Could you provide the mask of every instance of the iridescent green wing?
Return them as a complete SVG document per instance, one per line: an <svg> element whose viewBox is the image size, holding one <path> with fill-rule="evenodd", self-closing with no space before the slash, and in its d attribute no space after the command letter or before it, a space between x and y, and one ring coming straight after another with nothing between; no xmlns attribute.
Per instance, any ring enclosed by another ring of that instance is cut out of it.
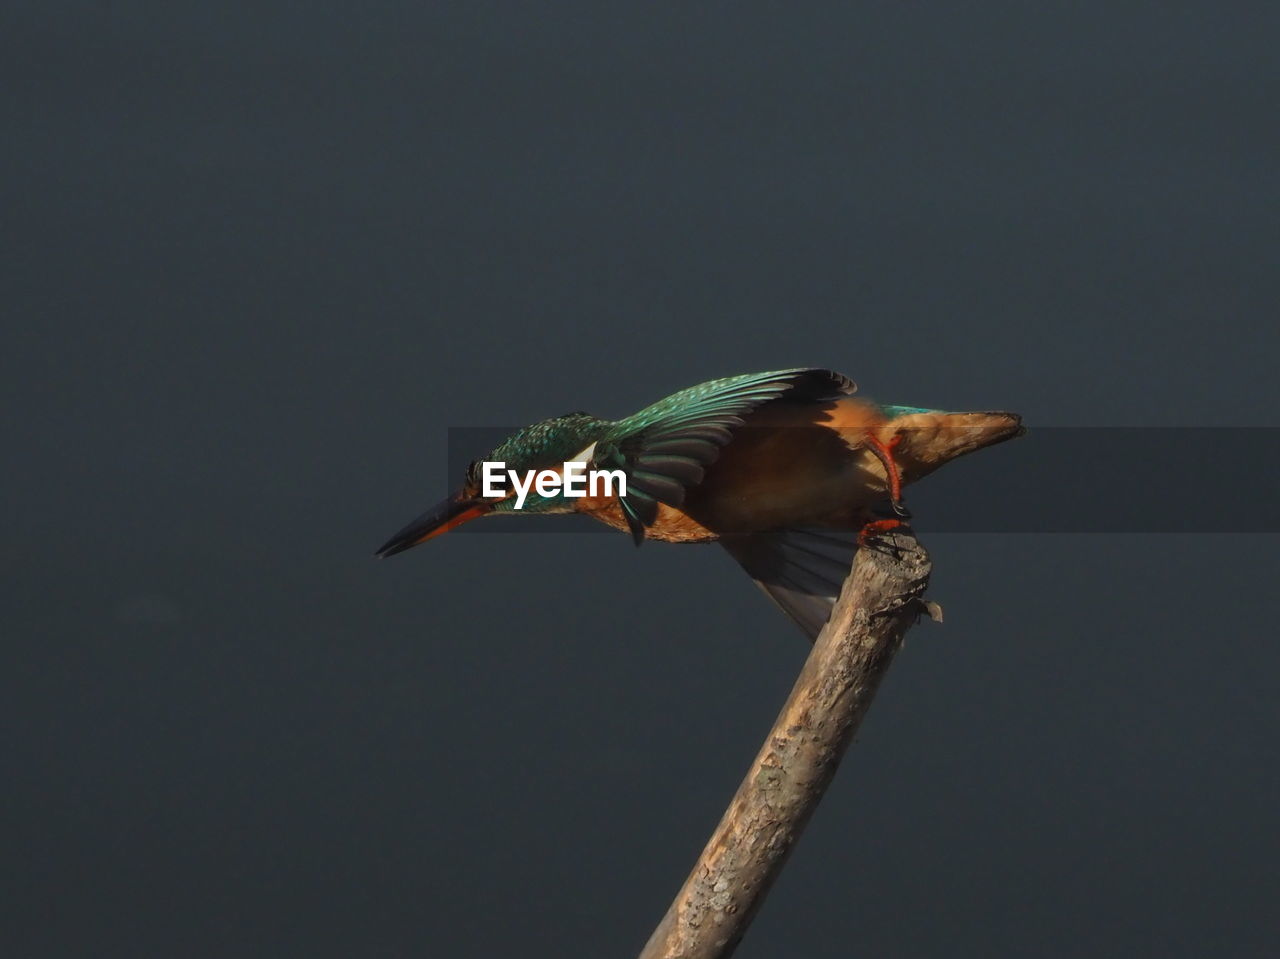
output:
<svg viewBox="0 0 1280 959"><path fill-rule="evenodd" d="M655 522L659 502L679 508L687 490L702 481L704 472L743 421L743 417L767 403L785 396L814 401L850 394L857 388L848 378L828 370L801 368L735 376L711 381L680 391L614 424L596 444L593 460L597 469L621 469L626 477L626 495L619 501L637 546L644 540L645 528Z"/></svg>

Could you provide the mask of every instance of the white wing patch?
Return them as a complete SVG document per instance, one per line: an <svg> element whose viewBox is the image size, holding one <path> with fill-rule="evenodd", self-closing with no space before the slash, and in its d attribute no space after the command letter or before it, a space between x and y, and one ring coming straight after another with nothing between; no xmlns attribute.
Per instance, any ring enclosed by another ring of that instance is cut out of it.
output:
<svg viewBox="0 0 1280 959"><path fill-rule="evenodd" d="M571 457L567 462L582 462L590 466L592 461L597 444L594 440L591 444Z"/></svg>

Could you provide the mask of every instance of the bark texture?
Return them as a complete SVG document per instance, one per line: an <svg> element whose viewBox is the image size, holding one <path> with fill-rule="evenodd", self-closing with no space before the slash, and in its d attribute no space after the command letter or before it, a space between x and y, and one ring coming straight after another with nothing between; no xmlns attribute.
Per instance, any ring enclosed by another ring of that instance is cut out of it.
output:
<svg viewBox="0 0 1280 959"><path fill-rule="evenodd" d="M721 959L732 954L828 786L909 626L927 609L923 597L931 567L928 554L905 527L877 537L876 548L861 549L827 625L819 635L791 693L746 776L679 893L642 952L639 959Z"/></svg>

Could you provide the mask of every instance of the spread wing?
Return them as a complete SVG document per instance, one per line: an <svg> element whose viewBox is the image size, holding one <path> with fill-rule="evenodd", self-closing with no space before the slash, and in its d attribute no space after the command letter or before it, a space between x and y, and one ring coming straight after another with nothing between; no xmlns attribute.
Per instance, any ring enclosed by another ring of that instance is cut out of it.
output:
<svg viewBox="0 0 1280 959"><path fill-rule="evenodd" d="M826 623L852 565L858 546L859 530L792 528L724 538L720 541L758 585L813 641Z"/></svg>
<svg viewBox="0 0 1280 959"><path fill-rule="evenodd" d="M841 374L822 369L800 368L737 376L711 381L680 391L617 423L596 443L593 459L597 469L621 469L626 477L626 495L620 498L620 505L637 546L644 540L645 528L655 522L659 503L680 507L687 490L701 482L706 467L712 463L747 414L782 396L817 401L854 393L856 385Z"/></svg>

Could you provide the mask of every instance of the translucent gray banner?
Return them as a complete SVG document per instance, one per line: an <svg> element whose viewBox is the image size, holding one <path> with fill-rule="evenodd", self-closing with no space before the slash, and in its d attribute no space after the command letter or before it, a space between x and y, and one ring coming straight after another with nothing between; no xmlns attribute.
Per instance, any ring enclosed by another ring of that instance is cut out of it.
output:
<svg viewBox="0 0 1280 959"><path fill-rule="evenodd" d="M957 460L908 488L905 499L913 514L912 526L920 532L1104 533L1280 533L1280 500L1277 496L1277 478L1280 474L1280 427L1146 428L1031 428L1027 435ZM511 427L455 427L448 430L449 476L441 478L441 497L461 484L469 462L484 457L515 430ZM512 516L471 523L457 532L492 534L519 532L614 532L583 516Z"/></svg>

